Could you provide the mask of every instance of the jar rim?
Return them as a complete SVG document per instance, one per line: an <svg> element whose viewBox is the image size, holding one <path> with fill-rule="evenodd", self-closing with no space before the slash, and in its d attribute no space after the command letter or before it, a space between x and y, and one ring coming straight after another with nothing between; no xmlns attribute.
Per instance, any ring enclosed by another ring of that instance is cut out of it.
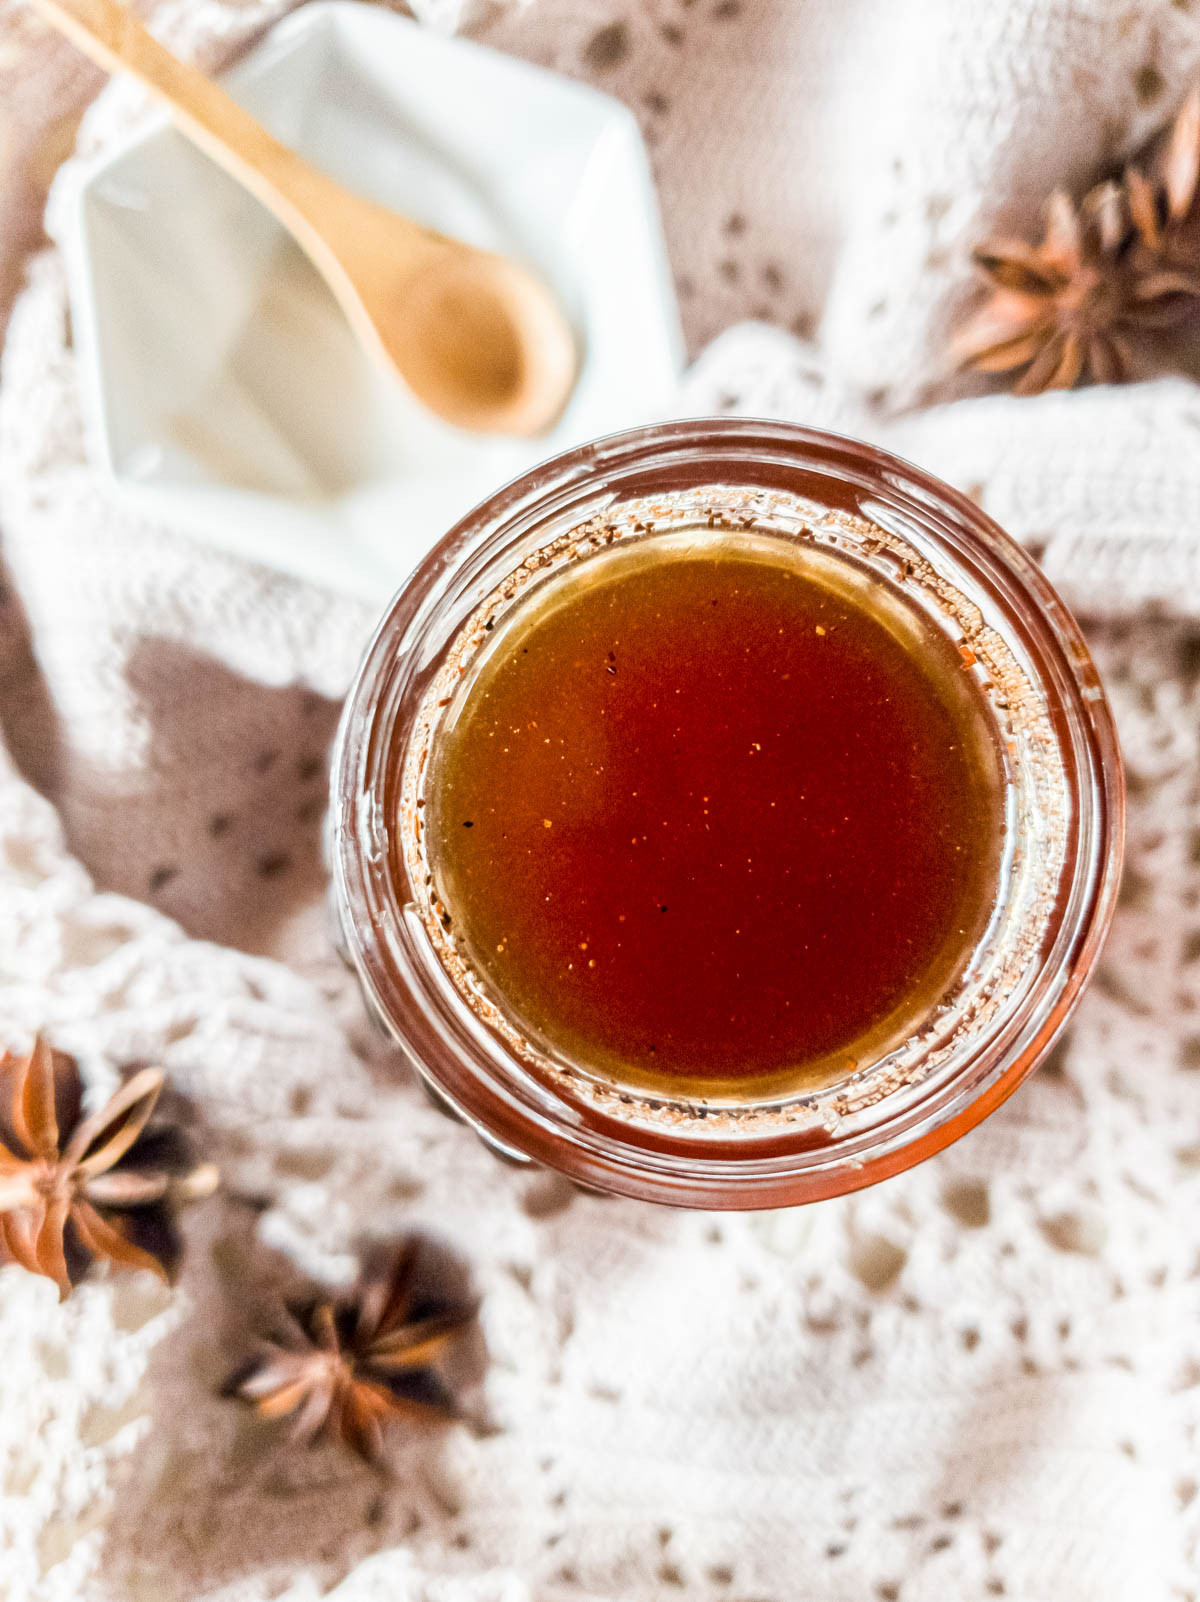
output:
<svg viewBox="0 0 1200 1602"><path fill-rule="evenodd" d="M504 1153L545 1162L584 1184L648 1200L713 1208L774 1207L839 1194L896 1173L951 1143L999 1105L1041 1060L1075 1005L1096 961L1114 909L1123 848L1124 784L1113 716L1077 624L1032 559L967 497L875 446L798 425L751 419L715 418L660 424L602 438L540 465L502 488L451 529L418 566L382 618L345 705L335 752L330 820L334 904L344 948L375 1015L440 1097ZM864 1135L847 1142L834 1130L808 1129L747 1142L711 1140L699 1149L568 1103L520 1077L518 1064L472 1011L435 959L423 924L397 895L388 848L395 744L435 674L440 650L462 625L464 605L482 599L500 560L536 545L549 527L582 522L597 509L648 493L731 482L781 488L870 520L872 507L910 524L1004 596L1005 615L1037 669L1070 765L1073 845L1045 961L1012 1015L949 1080L902 1099L882 1097Z"/></svg>

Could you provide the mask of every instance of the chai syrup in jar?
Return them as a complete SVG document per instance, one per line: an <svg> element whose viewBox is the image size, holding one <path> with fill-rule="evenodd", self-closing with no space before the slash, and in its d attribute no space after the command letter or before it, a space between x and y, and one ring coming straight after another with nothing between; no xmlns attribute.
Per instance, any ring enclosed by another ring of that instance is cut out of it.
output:
<svg viewBox="0 0 1200 1602"><path fill-rule="evenodd" d="M1113 912L1122 861L1124 784L1111 710L1079 629L1037 565L976 505L919 468L865 443L786 423L715 417L654 425L578 446L497 490L426 555L386 609L344 707L334 760L329 836L337 940L375 1020L435 1100L508 1161L545 1164L590 1189L701 1209L773 1208L817 1201L884 1179L944 1148L1001 1105L1058 1040L1099 957Z"/></svg>
<svg viewBox="0 0 1200 1602"><path fill-rule="evenodd" d="M619 1088L700 1100L784 1096L845 1078L903 1041L956 984L986 928L997 897L1005 805L1003 757L967 650L896 583L816 539L714 525L661 531L649 526L565 564L488 622L450 697L423 779L421 823L436 916L470 985L501 1000L509 1020L539 1050Z"/></svg>

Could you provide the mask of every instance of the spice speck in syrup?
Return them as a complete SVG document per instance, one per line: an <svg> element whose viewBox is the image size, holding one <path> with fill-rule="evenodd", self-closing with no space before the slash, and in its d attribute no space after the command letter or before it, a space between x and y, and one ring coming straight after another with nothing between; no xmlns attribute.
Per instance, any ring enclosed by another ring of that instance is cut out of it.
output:
<svg viewBox="0 0 1200 1602"><path fill-rule="evenodd" d="M697 1096L781 1093L832 1080L897 1043L956 982L984 930L996 895L1003 825L1003 772L968 656L896 587L835 553L775 536L700 529L687 536L651 536L586 558L552 578L498 622L451 703L426 784L427 846L440 904L452 910L455 944L485 987L534 1043L620 1085Z"/></svg>

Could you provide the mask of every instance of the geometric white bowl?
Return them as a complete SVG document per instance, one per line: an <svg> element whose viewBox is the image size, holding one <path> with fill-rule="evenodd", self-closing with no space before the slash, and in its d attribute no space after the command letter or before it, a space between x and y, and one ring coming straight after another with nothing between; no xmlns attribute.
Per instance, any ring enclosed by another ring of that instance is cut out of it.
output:
<svg viewBox="0 0 1200 1602"><path fill-rule="evenodd" d="M282 140L349 187L457 237L525 260L548 280L575 325L584 360L571 403L551 434L533 441L471 435L439 422L361 352L324 283L272 217L161 118L83 171L65 245L81 374L99 456L129 494L192 533L302 576L380 601L392 592L434 538L486 494L540 459L591 437L671 413L682 363L678 316L645 149L630 111L607 95L469 42L442 36L394 14L346 0L318 0L283 20L225 79L229 90Z"/></svg>

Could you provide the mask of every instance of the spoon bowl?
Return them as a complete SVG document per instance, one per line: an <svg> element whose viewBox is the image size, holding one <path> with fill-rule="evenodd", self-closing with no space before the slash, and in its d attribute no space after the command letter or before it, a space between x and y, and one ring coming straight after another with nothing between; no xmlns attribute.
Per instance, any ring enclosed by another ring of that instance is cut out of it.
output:
<svg viewBox="0 0 1200 1602"><path fill-rule="evenodd" d="M577 368L574 342L561 314L532 275L506 258L446 243L431 249L426 264L397 274L363 310L389 361L404 374L411 390L435 413L468 429L520 435L540 434L556 420Z"/></svg>

